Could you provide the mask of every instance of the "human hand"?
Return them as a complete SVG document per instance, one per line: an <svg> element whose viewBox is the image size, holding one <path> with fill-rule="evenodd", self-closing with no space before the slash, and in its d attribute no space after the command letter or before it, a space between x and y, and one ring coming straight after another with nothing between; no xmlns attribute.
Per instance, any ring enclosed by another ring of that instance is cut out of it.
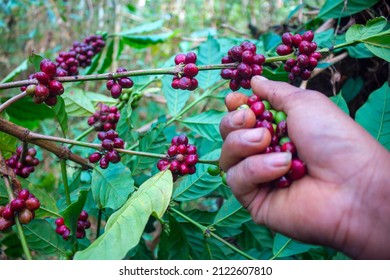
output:
<svg viewBox="0 0 390 280"><path fill-rule="evenodd" d="M387 240L390 233L390 182L386 173L390 170L390 153L323 94L313 91L299 89L286 83L269 81L262 77L256 76L251 81L253 92L261 98L268 100L275 109L283 111L287 114L288 133L298 150L299 156L307 165L308 174L285 189L273 189L262 184L278 178L288 172L291 162L291 154L285 153L259 154L270 144L271 136L267 129L254 127L255 117L251 110L232 111L246 102L247 96L234 92L226 97L226 104L230 112L221 122L220 131L224 141L220 161L221 168L227 172L227 182L235 196L250 212L255 222L265 224L271 228L301 241L332 246L355 258L390 258L390 246Z"/></svg>

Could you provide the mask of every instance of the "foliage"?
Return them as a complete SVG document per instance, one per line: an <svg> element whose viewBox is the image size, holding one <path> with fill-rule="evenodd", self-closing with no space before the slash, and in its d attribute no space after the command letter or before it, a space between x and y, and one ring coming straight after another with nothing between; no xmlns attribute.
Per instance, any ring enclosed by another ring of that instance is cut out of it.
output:
<svg viewBox="0 0 390 280"><path fill-rule="evenodd" d="M172 76L153 72L148 76L134 77L135 86L122 94L128 97L116 101L110 97L103 83L96 81L68 83L56 106L36 105L27 97L11 105L1 117L14 123L46 135L58 135L95 144L96 133L89 130L90 136L81 134L88 129L86 120L95 110L99 102L120 107L121 118L117 131L126 143L126 149L157 155L165 153L169 142L175 134L185 132L193 144L197 145L200 158L206 162L197 164L196 173L182 178L173 184L171 171L157 172L155 157L123 154L121 162L103 170L97 166L88 171L81 171L78 165L67 160L66 176L51 178L49 173L60 174L57 159L42 150L37 155L44 161L46 169L35 173L30 179L21 181L24 187L35 191L42 204L35 219L22 228L29 249L35 251L34 258L115 259L241 259L337 259L345 256L328 248L299 242L253 222L249 214L235 198L220 176L211 176L206 169L218 160L223 142L219 132L219 123L227 111L222 100L229 91L218 70L200 71L198 89L192 92L176 90L170 86ZM194 24L191 36L196 39L201 38L200 43L192 45L181 36L182 30L166 20L152 20L110 34L111 26L100 31L107 36L107 47L82 74L103 73L114 70L119 64L132 70L146 66L138 60L148 52L157 55L155 63L163 67L173 66L173 58L163 50L174 45L183 53L192 48L198 55L197 65L218 64L231 46L248 38L246 34L228 34L222 29L198 30ZM390 90L385 78L379 75L373 90L367 94L360 93L367 88L363 76L345 76L343 86L331 88L327 93L342 110L349 114L383 145L390 151ZM336 50L361 63L370 59L379 64L390 62L390 27L386 18L378 15L370 20L355 24L338 34L335 26L316 34L318 43L324 52L336 44L340 47ZM345 20L345 16L360 18L360 12L375 8L379 1L347 1L326 0L318 15L305 22L299 22L295 14L302 10L311 10L310 5L299 5L285 16L289 30L300 32L310 28L317 29L328 19ZM72 232L76 231L78 217L83 209L88 209L93 225L84 241L77 240L73 233L66 241L55 233L54 219L61 216ZM268 58L277 56L275 50L281 39L281 30L267 30L257 33L251 40ZM1 83L12 81L23 75L27 76L43 56L53 58L56 48L50 52L24 59L8 73ZM15 227L10 231L0 234L0 243L4 254L10 258L24 257ZM266 64L263 75L272 80L288 81L287 75L280 62ZM14 150L20 141L0 131L0 150L6 159ZM13 9L26 9L22 1L8 1L8 4L1 4L0 8L10 14ZM330 58L321 62L318 68L327 73L340 66ZM77 144L70 149L73 153L85 158L91 153L91 149ZM7 203L6 186L0 181L0 205ZM0 93L2 104L18 91L14 90ZM231 1L232 15L236 17L238 1ZM307 85L314 88L319 79L315 76ZM66 8L66 4L49 8L52 12ZM145 242L150 236L154 236L153 242ZM42 1L34 1L35 5L44 5ZM126 7L129 11L137 8L130 5ZM2 17L0 28L6 28ZM130 53L137 61L127 58ZM65 202L65 196L69 196L70 202ZM318 75L328 81L330 77ZM226 1L216 1L221 5ZM41 33L34 36L42 37Z"/></svg>

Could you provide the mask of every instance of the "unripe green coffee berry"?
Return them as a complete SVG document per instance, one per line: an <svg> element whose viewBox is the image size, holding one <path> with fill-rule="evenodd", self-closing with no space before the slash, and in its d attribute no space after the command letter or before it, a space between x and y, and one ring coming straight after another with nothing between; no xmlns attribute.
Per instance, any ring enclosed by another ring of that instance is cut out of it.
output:
<svg viewBox="0 0 390 280"><path fill-rule="evenodd" d="M126 93L121 94L120 99L122 101L127 101L129 99L130 95L130 94L126 92Z"/></svg>
<svg viewBox="0 0 390 280"><path fill-rule="evenodd" d="M227 185L226 174L225 172L224 172L221 177L222 177L222 180L223 184Z"/></svg>
<svg viewBox="0 0 390 280"><path fill-rule="evenodd" d="M32 96L36 95L35 94L36 85L32 85L34 84L30 85L26 88L26 91L27 95Z"/></svg>
<svg viewBox="0 0 390 280"><path fill-rule="evenodd" d="M208 167L207 172L210 174L208 175L215 176L219 176L221 172L221 171L219 167L215 165L212 165Z"/></svg>
<svg viewBox="0 0 390 280"><path fill-rule="evenodd" d="M275 117L278 112L279 111L277 111L274 109L270 109L269 111L271 112L274 117L275 119Z"/></svg>
<svg viewBox="0 0 390 280"><path fill-rule="evenodd" d="M281 146L285 143L291 142L291 139L289 137L285 136L286 137L282 137L279 141L279 145Z"/></svg>
<svg viewBox="0 0 390 280"><path fill-rule="evenodd" d="M264 105L265 106L265 110L271 110L272 108L270 103L268 102L270 101L264 100L262 102Z"/></svg>
<svg viewBox="0 0 390 280"><path fill-rule="evenodd" d="M287 116L283 111L279 111L275 114L277 115L274 115L275 122L278 124L282 121L286 120Z"/></svg>
<svg viewBox="0 0 390 280"><path fill-rule="evenodd" d="M236 110L243 110L251 108L247 105L247 104L243 104L239 106Z"/></svg>

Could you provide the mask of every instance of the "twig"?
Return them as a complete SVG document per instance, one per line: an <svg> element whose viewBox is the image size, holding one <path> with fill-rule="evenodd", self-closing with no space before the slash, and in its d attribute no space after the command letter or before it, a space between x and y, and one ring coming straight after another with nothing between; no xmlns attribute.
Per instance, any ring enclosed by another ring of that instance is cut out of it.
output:
<svg viewBox="0 0 390 280"><path fill-rule="evenodd" d="M23 91L23 92L17 95L16 95L9 99L7 101L0 105L0 113L2 112L8 107L12 104L21 99L27 95L26 91Z"/></svg>

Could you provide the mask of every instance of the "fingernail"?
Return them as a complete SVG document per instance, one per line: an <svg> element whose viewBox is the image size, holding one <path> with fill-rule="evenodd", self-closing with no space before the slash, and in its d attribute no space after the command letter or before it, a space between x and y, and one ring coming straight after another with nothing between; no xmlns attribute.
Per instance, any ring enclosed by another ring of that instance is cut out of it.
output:
<svg viewBox="0 0 390 280"><path fill-rule="evenodd" d="M257 75L259 76L254 76L254 79L261 81L269 80L263 76Z"/></svg>
<svg viewBox="0 0 390 280"><path fill-rule="evenodd" d="M240 110L233 112L233 113L231 117L231 122L232 126L236 127L240 127L244 124L245 120L245 110Z"/></svg>
<svg viewBox="0 0 390 280"><path fill-rule="evenodd" d="M265 130L260 128L261 129L251 129L247 131L243 134L243 138L247 141L250 142L254 142L254 143L262 141L262 138L263 140Z"/></svg>
<svg viewBox="0 0 390 280"><path fill-rule="evenodd" d="M264 160L265 162L265 164L275 167L284 167L290 165L292 157L292 154L287 152L288 153L271 153L266 156Z"/></svg>

